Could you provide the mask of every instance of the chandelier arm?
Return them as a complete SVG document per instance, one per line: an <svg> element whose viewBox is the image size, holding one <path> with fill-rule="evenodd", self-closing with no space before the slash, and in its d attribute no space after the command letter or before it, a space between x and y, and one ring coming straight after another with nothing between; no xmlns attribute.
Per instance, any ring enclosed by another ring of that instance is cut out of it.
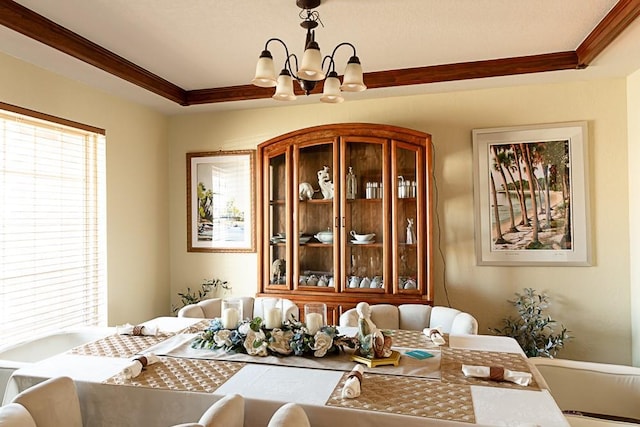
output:
<svg viewBox="0 0 640 427"><path fill-rule="evenodd" d="M292 53L292 54L289 53L288 48L285 42L279 38L270 38L265 44L264 50L268 50L268 46L271 42L276 41L280 43L284 47L286 55L286 59L284 64L284 68L288 70L293 77L297 80L298 60L296 55ZM291 60L292 56L295 61L295 73L291 65Z"/></svg>
<svg viewBox="0 0 640 427"><path fill-rule="evenodd" d="M351 56L357 56L356 49L354 45L348 42L343 42L339 44L333 49L331 56L332 62L337 50L342 46L349 46L351 47L353 51L353 55Z"/></svg>

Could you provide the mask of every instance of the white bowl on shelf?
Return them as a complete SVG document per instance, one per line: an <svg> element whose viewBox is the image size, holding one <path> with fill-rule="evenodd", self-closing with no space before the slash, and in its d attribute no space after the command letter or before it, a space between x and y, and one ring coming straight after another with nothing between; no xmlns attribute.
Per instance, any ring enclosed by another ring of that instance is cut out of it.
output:
<svg viewBox="0 0 640 427"><path fill-rule="evenodd" d="M314 237L322 243L328 244L333 243L333 233L330 229L325 231L321 231L314 235Z"/></svg>
<svg viewBox="0 0 640 427"><path fill-rule="evenodd" d="M354 239L355 240L359 242L366 242L370 241L375 237L375 233L363 234L359 234L353 230L350 233L351 235Z"/></svg>

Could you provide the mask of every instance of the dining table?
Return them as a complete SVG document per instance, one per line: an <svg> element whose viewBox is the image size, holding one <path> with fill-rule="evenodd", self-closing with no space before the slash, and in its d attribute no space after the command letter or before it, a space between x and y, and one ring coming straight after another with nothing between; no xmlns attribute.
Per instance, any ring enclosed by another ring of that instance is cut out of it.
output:
<svg viewBox="0 0 640 427"><path fill-rule="evenodd" d="M192 347L193 340L210 325L211 319L159 317L140 324L157 329L156 335L131 335L119 333L115 328L113 334L27 366L15 371L8 382L3 401L7 404L20 392L51 377L66 376L73 378L78 391L84 427L124 427L128 426L167 427L177 424L197 421L211 404L228 394L241 394L245 400L245 427L266 427L273 413L285 403L294 402L302 406L314 427L334 427L340 425L355 427L384 426L420 427L427 426L568 426L566 419L553 399L543 378L528 360L515 340L509 337L484 335L445 335L445 345L437 345L421 331L392 330L392 349L400 355L397 365L364 366L360 396L344 399L341 392L355 364L350 349L323 357L304 356L264 357L228 352L218 349L197 349ZM464 376L462 365L493 366L531 374L531 381L525 386L510 382ZM158 357L158 362L145 367L140 374L130 379L121 373L137 356L151 353ZM351 336L357 333L357 328L338 328L340 335Z"/></svg>

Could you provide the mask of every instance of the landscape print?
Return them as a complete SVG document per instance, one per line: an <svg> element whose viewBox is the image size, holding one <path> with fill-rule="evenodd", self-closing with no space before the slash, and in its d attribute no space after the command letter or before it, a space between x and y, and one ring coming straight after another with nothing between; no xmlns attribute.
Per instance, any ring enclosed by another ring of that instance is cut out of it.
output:
<svg viewBox="0 0 640 427"><path fill-rule="evenodd" d="M491 251L545 250L562 251L572 250L572 193L570 140L492 144L488 145L489 188L491 227Z"/></svg>

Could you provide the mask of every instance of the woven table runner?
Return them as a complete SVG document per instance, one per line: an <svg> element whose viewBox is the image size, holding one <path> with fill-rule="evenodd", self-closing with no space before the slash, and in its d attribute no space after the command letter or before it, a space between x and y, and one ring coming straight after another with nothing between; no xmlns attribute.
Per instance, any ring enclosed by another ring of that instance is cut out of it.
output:
<svg viewBox="0 0 640 427"><path fill-rule="evenodd" d="M528 363L524 356L514 353L507 353L446 348L442 348L441 357L441 379L443 383L452 383L466 385L476 385L518 389L541 390L533 376L529 386L523 386L513 383L503 381L499 382L486 379L467 377L462 373L462 364L468 365L491 366L500 366L506 369L531 373Z"/></svg>
<svg viewBox="0 0 640 427"><path fill-rule="evenodd" d="M161 334L154 336L139 336L114 334L97 340L87 344L72 349L67 353L78 355L102 356L107 357L129 358L136 354L141 352L153 345L160 343L174 334Z"/></svg>
<svg viewBox="0 0 640 427"><path fill-rule="evenodd" d="M200 321L177 332L178 334L189 333L198 333L205 330L206 329L210 326L212 319L204 319Z"/></svg>
<svg viewBox="0 0 640 427"><path fill-rule="evenodd" d="M225 382L246 365L244 363L220 361L184 359L161 357L161 361L152 365L148 365L138 377L130 379L123 379L118 374L108 379L103 383L110 384L161 389L212 393Z"/></svg>
<svg viewBox="0 0 640 427"><path fill-rule="evenodd" d="M379 374L373 374L365 373L362 381L362 394L356 399L341 399L341 392L349 373L345 373L325 405L330 406L397 414L420 417L474 423L475 418L470 387L466 385L447 383L425 379Z"/></svg>

